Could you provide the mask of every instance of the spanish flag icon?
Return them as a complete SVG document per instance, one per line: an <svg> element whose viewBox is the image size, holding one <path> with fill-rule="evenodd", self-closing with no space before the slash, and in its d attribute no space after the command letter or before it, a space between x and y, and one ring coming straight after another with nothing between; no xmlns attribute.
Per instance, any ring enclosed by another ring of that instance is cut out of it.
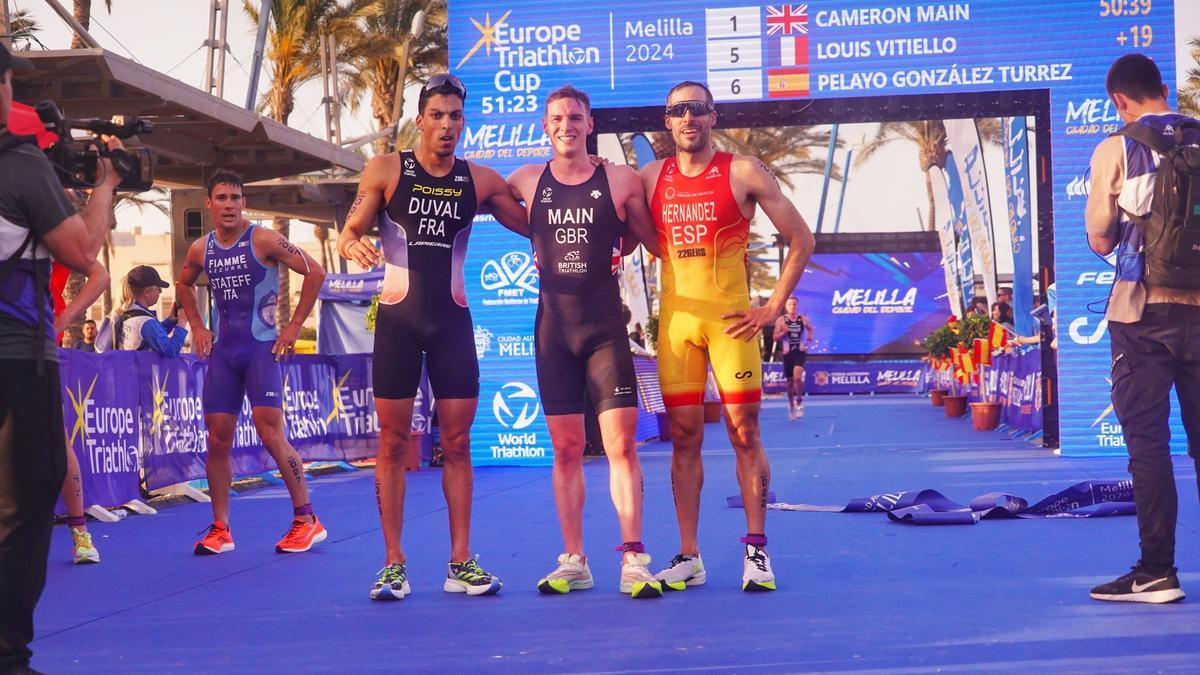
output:
<svg viewBox="0 0 1200 675"><path fill-rule="evenodd" d="M768 85L770 98L788 98L809 96L810 90L810 72L808 68L782 68L768 70Z"/></svg>

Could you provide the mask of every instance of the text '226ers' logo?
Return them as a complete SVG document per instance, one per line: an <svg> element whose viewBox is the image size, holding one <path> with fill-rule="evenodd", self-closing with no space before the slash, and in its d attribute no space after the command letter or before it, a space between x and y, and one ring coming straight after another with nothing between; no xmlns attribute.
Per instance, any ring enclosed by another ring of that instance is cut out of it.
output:
<svg viewBox="0 0 1200 675"><path fill-rule="evenodd" d="M524 252L514 251L506 254L497 260L489 260L483 266L481 272L481 285L484 290L490 291L515 287L537 294L539 277L537 270L530 256Z"/></svg>
<svg viewBox="0 0 1200 675"><path fill-rule="evenodd" d="M493 412L496 419L504 427L519 430L529 427L536 419L540 409L536 392L528 385L522 382L508 382L493 397Z"/></svg>

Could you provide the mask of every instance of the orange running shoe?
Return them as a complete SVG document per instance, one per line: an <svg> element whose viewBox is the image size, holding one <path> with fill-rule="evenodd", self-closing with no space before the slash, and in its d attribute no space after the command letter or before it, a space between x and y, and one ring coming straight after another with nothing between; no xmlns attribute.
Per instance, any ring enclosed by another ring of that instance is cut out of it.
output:
<svg viewBox="0 0 1200 675"><path fill-rule="evenodd" d="M231 551L236 547L227 524L215 520L207 529L202 531L204 535L200 541L195 544L194 555L214 555Z"/></svg>
<svg viewBox="0 0 1200 675"><path fill-rule="evenodd" d="M287 533L278 543L275 548L277 553L296 553L308 551L314 545L323 541L327 538L327 531L314 515L311 523L298 518L293 521L291 527Z"/></svg>

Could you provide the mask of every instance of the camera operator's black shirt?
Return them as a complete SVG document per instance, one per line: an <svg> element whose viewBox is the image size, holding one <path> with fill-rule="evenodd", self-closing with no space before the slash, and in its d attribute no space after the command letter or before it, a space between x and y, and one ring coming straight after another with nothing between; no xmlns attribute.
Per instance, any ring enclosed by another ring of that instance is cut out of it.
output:
<svg viewBox="0 0 1200 675"><path fill-rule="evenodd" d="M33 144L21 144L0 154L0 263L7 260L21 245L31 228L41 236L47 233L77 212L67 198L48 158ZM14 315L0 302L0 359L31 360L35 358L32 347L36 331L43 330ZM45 348L47 360L58 361L54 340L45 340ZM17 269L3 283L8 287L21 281L15 278L24 273ZM43 244L37 250L37 260L49 260L50 254ZM49 269L42 278L46 286L45 296L49 302ZM0 133L0 144L12 136L7 129ZM33 252L28 248L22 258L33 258ZM46 316L53 318L53 310L49 308Z"/></svg>

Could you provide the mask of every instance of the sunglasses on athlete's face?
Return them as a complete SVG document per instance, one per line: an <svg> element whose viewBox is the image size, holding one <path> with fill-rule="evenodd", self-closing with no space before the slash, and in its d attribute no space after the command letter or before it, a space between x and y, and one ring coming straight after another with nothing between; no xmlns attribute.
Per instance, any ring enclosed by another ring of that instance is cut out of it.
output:
<svg viewBox="0 0 1200 675"><path fill-rule="evenodd" d="M431 91L443 86L448 85L457 90L464 100L466 97L466 88L460 79L453 75L448 73L432 76L423 87L423 91Z"/></svg>
<svg viewBox="0 0 1200 675"><path fill-rule="evenodd" d="M705 101L699 101L693 100L676 103L666 106L666 115L670 117L681 118L690 112L693 117L699 117L714 112L715 108L710 104Z"/></svg>

